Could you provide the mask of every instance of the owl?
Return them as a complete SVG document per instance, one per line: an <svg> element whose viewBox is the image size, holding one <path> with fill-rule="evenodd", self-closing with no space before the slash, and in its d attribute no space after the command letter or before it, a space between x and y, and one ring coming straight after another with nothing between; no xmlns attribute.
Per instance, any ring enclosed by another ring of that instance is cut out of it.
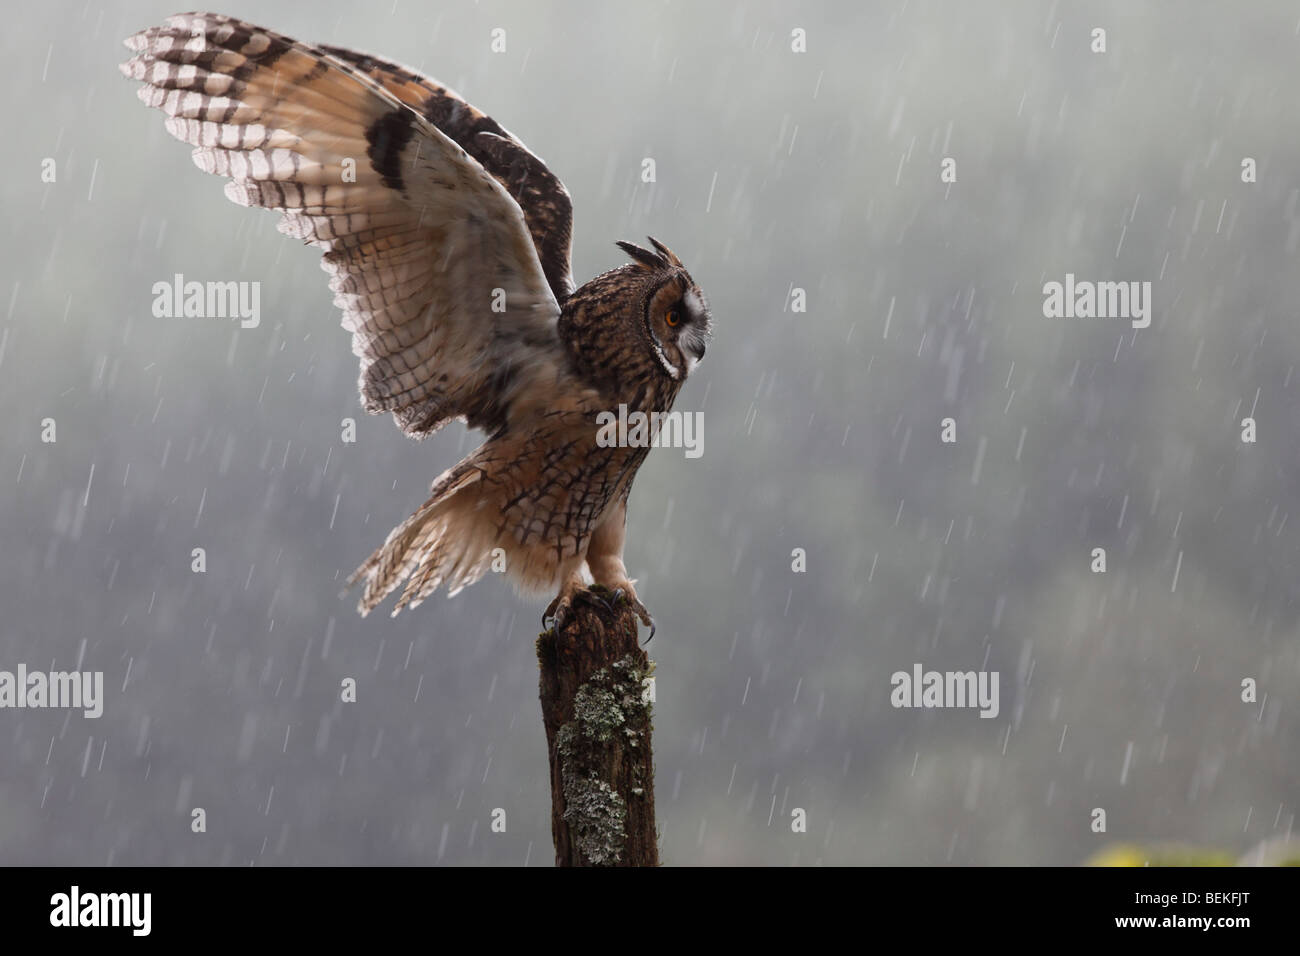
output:
<svg viewBox="0 0 1300 956"><path fill-rule="evenodd" d="M487 433L483 445L434 480L429 497L348 580L363 585L358 609L364 616L402 586L393 614L417 605L442 586L451 596L480 578L503 553L509 578L524 592L556 592L543 618L560 627L589 582L604 587L604 603L625 600L653 635L653 622L623 564L626 512L632 482L649 448L600 441L599 416L620 409L665 413L703 355L712 329L707 299L677 256L654 238L649 249L619 241L631 261L576 288L570 269L572 205L563 183L517 138L444 86L399 65L348 49L304 44L231 17L196 12L173 17L124 41L134 54L120 69L141 83L139 99L167 114L166 130L194 147L193 160L204 171L226 177L225 195L238 204L279 210L279 231L324 249L322 263L361 368L359 387L366 410L391 413L403 433L422 439L454 419Z"/></svg>

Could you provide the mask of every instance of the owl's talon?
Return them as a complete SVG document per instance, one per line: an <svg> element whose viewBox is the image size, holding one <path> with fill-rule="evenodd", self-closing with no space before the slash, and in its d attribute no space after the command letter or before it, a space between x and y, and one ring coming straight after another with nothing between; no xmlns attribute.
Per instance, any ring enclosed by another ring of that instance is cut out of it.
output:
<svg viewBox="0 0 1300 956"><path fill-rule="evenodd" d="M609 591L607 597L593 588L590 593L609 613L614 613L620 603L627 598L627 592L624 588L618 587Z"/></svg>
<svg viewBox="0 0 1300 956"><path fill-rule="evenodd" d="M644 605L628 589L621 587L616 587L609 591L608 599L594 587L583 593L590 595L591 599L600 603L608 611L613 612L621 603L626 602L644 625L650 629L650 635L647 639L647 643L654 636L656 629L655 622Z"/></svg>
<svg viewBox="0 0 1300 956"><path fill-rule="evenodd" d="M556 597L544 611L542 617L543 628L547 631L554 631L557 635L568 618L571 607L571 601L562 594Z"/></svg>
<svg viewBox="0 0 1300 956"><path fill-rule="evenodd" d="M649 628L650 633L645 642L646 644L654 637L656 630L656 626L654 620L645 606L640 600L624 593L624 596L633 611L644 625Z"/></svg>
<svg viewBox="0 0 1300 956"><path fill-rule="evenodd" d="M614 608L614 600L607 596L599 586L593 586L577 592L574 596L576 599L580 598L587 603L600 608L608 612L612 612Z"/></svg>

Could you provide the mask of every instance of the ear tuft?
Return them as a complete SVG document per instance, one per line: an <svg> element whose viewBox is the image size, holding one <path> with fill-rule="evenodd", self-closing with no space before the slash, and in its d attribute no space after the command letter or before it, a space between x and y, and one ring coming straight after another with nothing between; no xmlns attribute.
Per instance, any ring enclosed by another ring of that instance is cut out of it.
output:
<svg viewBox="0 0 1300 956"><path fill-rule="evenodd" d="M648 237L653 246L667 263L673 266L682 267L682 263L678 257L667 247L653 237Z"/></svg>
<svg viewBox="0 0 1300 956"><path fill-rule="evenodd" d="M648 269L661 269L666 268L670 265L669 260L660 254L640 247L630 242L620 240L616 242L617 246L624 250L635 262Z"/></svg>

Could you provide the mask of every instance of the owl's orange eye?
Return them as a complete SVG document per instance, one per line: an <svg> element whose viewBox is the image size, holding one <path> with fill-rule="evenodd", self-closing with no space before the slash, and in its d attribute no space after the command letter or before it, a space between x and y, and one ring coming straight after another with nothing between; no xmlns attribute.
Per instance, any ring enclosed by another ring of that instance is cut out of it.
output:
<svg viewBox="0 0 1300 956"><path fill-rule="evenodd" d="M676 327L680 321L680 316L677 310L670 310L665 316L665 322L670 327Z"/></svg>

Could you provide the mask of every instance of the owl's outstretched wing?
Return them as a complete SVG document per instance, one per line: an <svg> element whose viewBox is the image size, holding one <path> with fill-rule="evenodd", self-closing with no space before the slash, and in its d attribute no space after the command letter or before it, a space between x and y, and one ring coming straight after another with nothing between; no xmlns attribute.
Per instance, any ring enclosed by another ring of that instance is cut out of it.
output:
<svg viewBox="0 0 1300 956"><path fill-rule="evenodd" d="M193 160L204 171L229 177L225 194L236 203L282 211L279 230L325 249L322 263L361 362L360 388L367 411L390 411L406 433L423 437L455 417L492 433L508 424L515 404L534 406L537 394L564 390L569 375L556 327L559 311L520 206L493 175L433 123L353 66L316 48L226 16L198 13L175 16L124 41L137 54L121 66L125 76L142 81L141 101L166 113L169 133L194 146Z"/></svg>
<svg viewBox="0 0 1300 956"><path fill-rule="evenodd" d="M433 80L396 63L381 58L340 47L321 46L326 53L362 71L460 145L507 189L520 205L551 289L560 302L576 288L571 273L572 205L568 190L539 157L530 152L519 139L452 91Z"/></svg>

